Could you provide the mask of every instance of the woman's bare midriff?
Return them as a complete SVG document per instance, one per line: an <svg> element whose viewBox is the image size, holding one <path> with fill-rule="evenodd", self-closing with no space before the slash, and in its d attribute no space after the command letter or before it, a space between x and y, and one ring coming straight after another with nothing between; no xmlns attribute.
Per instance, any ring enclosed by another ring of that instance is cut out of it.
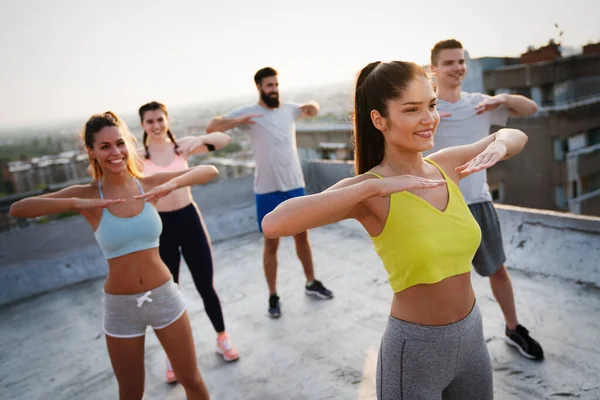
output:
<svg viewBox="0 0 600 400"><path fill-rule="evenodd" d="M167 212L179 210L187 206L193 202L190 187L186 187L175 190L168 195L158 200L156 207L159 212Z"/></svg>
<svg viewBox="0 0 600 400"><path fill-rule="evenodd" d="M390 315L395 318L405 321L421 325L440 326L454 323L466 317L472 309L475 301L475 297L472 287L469 273L466 273L447 278L436 284L422 284L411 287L394 295Z"/></svg>
<svg viewBox="0 0 600 400"><path fill-rule="evenodd" d="M161 259L157 248L151 248L153 249L143 250L108 260L109 268L108 274L104 286L104 291L109 294L121 295L142 293L160 286L172 279L172 275Z"/></svg>

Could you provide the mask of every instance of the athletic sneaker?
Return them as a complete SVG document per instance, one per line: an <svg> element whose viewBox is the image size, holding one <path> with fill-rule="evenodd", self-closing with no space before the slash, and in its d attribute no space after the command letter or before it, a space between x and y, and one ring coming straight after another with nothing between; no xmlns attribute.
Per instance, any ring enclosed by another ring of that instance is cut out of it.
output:
<svg viewBox="0 0 600 400"><path fill-rule="evenodd" d="M322 299L333 299L333 293L322 285L321 281L315 280L309 285L308 283L305 287L305 292L307 295L316 296Z"/></svg>
<svg viewBox="0 0 600 400"><path fill-rule="evenodd" d="M168 383L174 383L176 382L176 378L169 360L167 357L166 362L166 368L165 381Z"/></svg>
<svg viewBox="0 0 600 400"><path fill-rule="evenodd" d="M543 350L538 342L529 336L529 331L521 325L517 325L515 330L510 330L507 326L505 333L505 342L518 349L521 355L529 359L538 360L544 360L544 355Z"/></svg>
<svg viewBox="0 0 600 400"><path fill-rule="evenodd" d="M273 318L279 318L281 315L281 304L280 306L279 296L276 294L272 294L269 299L269 307L268 312L270 317Z"/></svg>
<svg viewBox="0 0 600 400"><path fill-rule="evenodd" d="M230 362L235 361L239 359L239 354L235 348L231 344L227 333L218 334L216 348L217 353L221 354L225 360Z"/></svg>

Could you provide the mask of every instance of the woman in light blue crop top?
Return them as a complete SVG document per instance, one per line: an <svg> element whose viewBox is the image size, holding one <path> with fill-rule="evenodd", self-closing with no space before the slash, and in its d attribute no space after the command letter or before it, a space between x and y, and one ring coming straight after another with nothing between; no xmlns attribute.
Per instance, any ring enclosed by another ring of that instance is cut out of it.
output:
<svg viewBox="0 0 600 400"><path fill-rule="evenodd" d="M191 327L182 297L168 269L159 256L158 247L162 224L154 203L178 188L205 183L217 176L218 172L214 166L203 165L176 172L163 172L144 178L139 171L141 164L136 152L135 140L122 120L111 112L93 115L87 122L82 133L91 164L93 179L92 184L71 186L55 193L24 199L11 205L11 216L29 218L70 211L79 212L91 225L99 245L108 261L109 269L104 288L104 328L109 355L118 382L120 398L142 398L144 389L144 336L147 325L152 326L168 356L178 380L184 388L188 398L209 399L209 394L198 369Z"/></svg>
<svg viewBox="0 0 600 400"><path fill-rule="evenodd" d="M308 229L350 218L358 220L372 238L388 272L394 292L390 314L378 357L376 390L378 399L468 399L489 400L493 395L491 364L484 339L481 320L470 279L470 263L477 248L480 232L457 186L459 180L520 152L527 142L527 136L518 130L503 129L474 144L446 149L423 160L422 152L431 149L440 117L436 109L436 94L425 70L413 62L372 62L359 73L356 84L354 111L354 136L356 176L342 181L321 193L285 201L262 221L263 232L269 237L289 236ZM438 229L446 234L440 237Z"/></svg>

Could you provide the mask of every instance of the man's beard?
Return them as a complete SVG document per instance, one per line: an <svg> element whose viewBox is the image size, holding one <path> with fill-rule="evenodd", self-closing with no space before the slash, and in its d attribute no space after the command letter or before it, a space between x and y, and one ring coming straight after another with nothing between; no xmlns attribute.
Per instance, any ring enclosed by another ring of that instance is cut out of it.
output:
<svg viewBox="0 0 600 400"><path fill-rule="evenodd" d="M261 98L266 105L271 108L278 108L280 104L278 93L274 93L275 96L268 95L263 91L261 90L260 94Z"/></svg>

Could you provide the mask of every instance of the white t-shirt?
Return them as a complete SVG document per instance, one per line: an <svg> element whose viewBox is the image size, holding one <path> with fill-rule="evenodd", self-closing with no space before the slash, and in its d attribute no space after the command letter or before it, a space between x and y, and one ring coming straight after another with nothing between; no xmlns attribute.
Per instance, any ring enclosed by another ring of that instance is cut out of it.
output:
<svg viewBox="0 0 600 400"><path fill-rule="evenodd" d="M263 194L278 191L287 191L305 187L303 174L296 143L296 121L302 113L298 104L290 103L281 103L279 107L274 109L268 109L257 104L241 107L227 114L225 118L232 118L247 114L262 114L262 117L253 118L254 124L246 124L238 126L244 131L248 133L254 154L255 164L254 193Z"/></svg>
<svg viewBox="0 0 600 400"><path fill-rule="evenodd" d="M482 101L490 96L479 93L471 93L461 92L461 99L454 103L438 100L438 112L452 112L452 116L441 119L434 138L434 148L424 155L449 147L471 144L484 138L489 134L492 125L505 126L508 118L508 109L502 106L482 114L476 114L475 107ZM492 200L487 181L486 170L471 175L460 181L460 189L468 205Z"/></svg>

